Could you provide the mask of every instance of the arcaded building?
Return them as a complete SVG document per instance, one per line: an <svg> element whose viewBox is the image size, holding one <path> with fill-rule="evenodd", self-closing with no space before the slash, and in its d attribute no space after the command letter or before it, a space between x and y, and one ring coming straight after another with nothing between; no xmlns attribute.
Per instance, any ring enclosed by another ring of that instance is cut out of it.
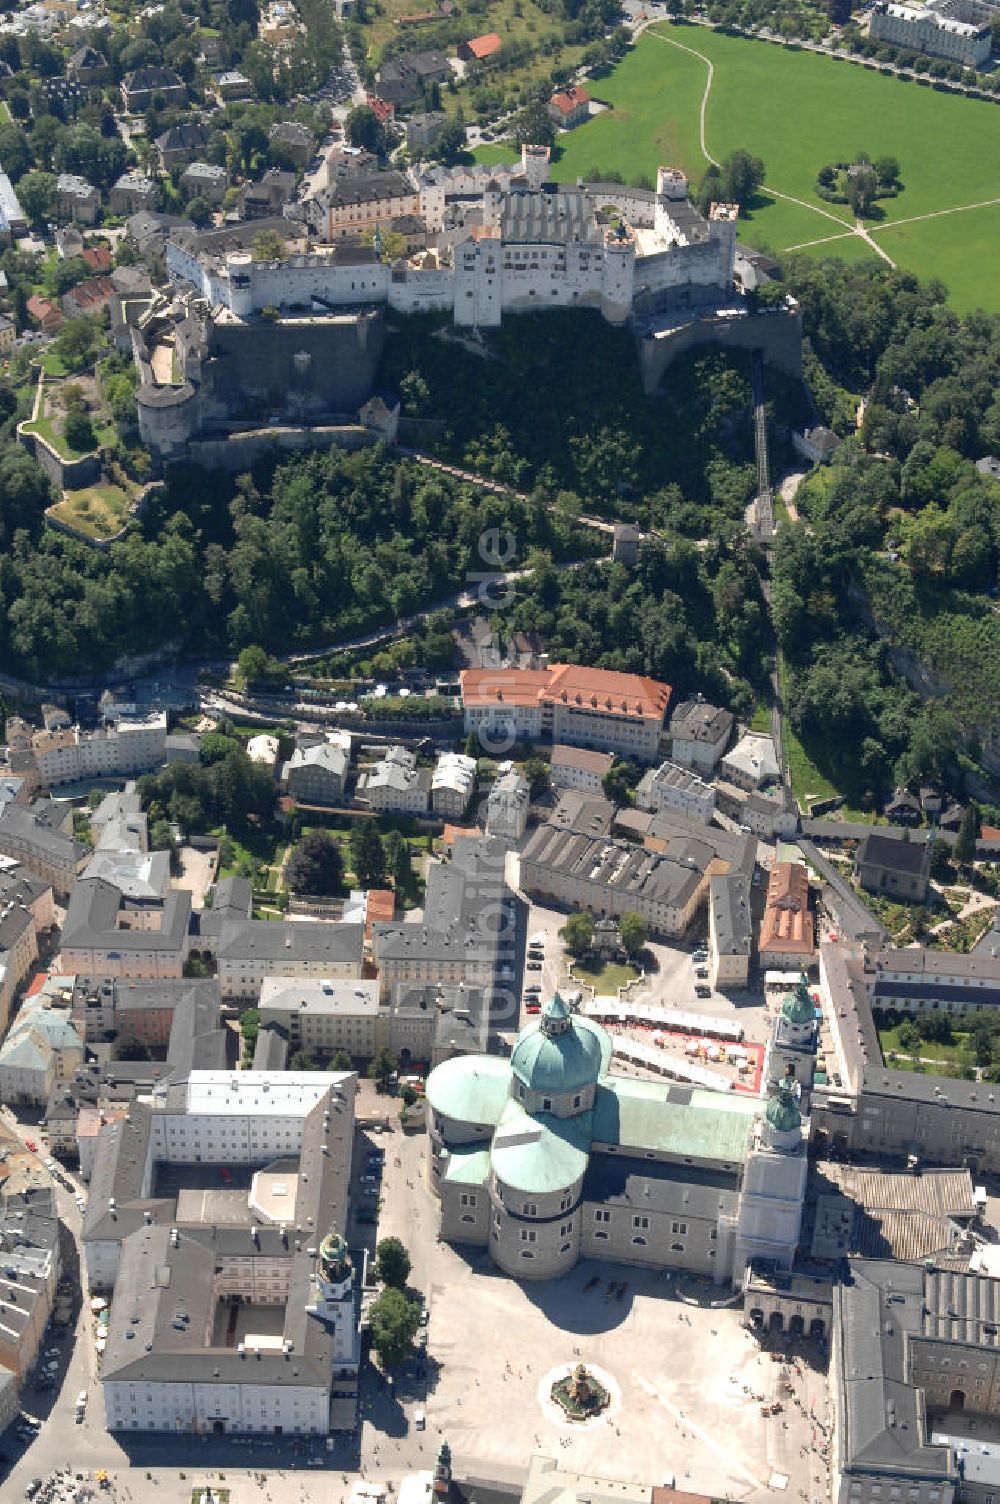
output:
<svg viewBox="0 0 1000 1504"><path fill-rule="evenodd" d="M770 1101L730 1091L711 1091L671 1082L650 1082L611 1073L612 1040L596 1021L573 1014L558 993L520 1034L509 1061L486 1055L445 1060L428 1077L430 1185L441 1202L441 1236L485 1247L501 1270L521 1278L548 1278L567 1272L582 1257L692 1270L721 1282L740 1278L750 1259L769 1259L779 1268L790 1268L798 1241L806 1173L805 1132L794 1082L777 1089Z"/></svg>

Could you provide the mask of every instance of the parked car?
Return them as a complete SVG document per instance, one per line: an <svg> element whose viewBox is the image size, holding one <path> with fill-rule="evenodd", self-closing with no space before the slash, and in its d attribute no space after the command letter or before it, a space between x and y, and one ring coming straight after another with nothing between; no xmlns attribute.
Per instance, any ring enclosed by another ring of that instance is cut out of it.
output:
<svg viewBox="0 0 1000 1504"><path fill-rule="evenodd" d="M531 972L542 971L542 963L539 961L528 961L526 965L526 970Z"/></svg>
<svg viewBox="0 0 1000 1504"><path fill-rule="evenodd" d="M426 1417L423 1409L417 1409L414 1416L415 1428L421 1431L425 1429L426 1423Z"/></svg>
<svg viewBox="0 0 1000 1504"><path fill-rule="evenodd" d="M37 1152L37 1144L33 1140L25 1139L24 1141L26 1149L30 1152L34 1153Z"/></svg>
<svg viewBox="0 0 1000 1504"><path fill-rule="evenodd" d="M695 988L696 995L700 998L709 998L711 995L711 988L704 984L698 984Z"/></svg>
<svg viewBox="0 0 1000 1504"><path fill-rule="evenodd" d="M525 1010L528 1015L540 1015L541 1011L541 1006L540 1002L534 1001L526 1004Z"/></svg>
<svg viewBox="0 0 1000 1504"><path fill-rule="evenodd" d="M697 967L696 974L697 978L702 979L707 979L709 975L708 970L704 967Z"/></svg>

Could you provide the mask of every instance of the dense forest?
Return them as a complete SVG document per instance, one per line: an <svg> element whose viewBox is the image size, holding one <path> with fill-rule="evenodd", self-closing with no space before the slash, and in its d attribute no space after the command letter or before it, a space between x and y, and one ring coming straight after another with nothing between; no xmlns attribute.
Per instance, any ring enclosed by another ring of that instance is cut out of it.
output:
<svg viewBox="0 0 1000 1504"><path fill-rule="evenodd" d="M105 554L42 527L39 512L32 526L19 526L0 558L0 661L32 678L71 675L108 666L121 654L147 651L170 641L191 650L235 652L251 642L282 652L390 622L459 589L483 566L478 540L491 529L510 528L526 549L542 547L556 556L586 557L601 540L539 502L502 498L397 459L382 448L351 455L338 450L311 454L234 481L184 468L173 473L163 494L147 508L141 527Z"/></svg>
<svg viewBox="0 0 1000 1504"><path fill-rule="evenodd" d="M793 262L787 275L804 308L809 383L826 417L846 438L829 467L813 473L798 493L801 524L782 526L774 549L773 620L788 666L786 698L793 725L838 784L858 799L877 797L897 782L959 773L978 758L980 741L997 733L1000 708L1000 625L988 598L995 595L1000 554L1000 483L977 470L974 461L985 453L1000 453L1000 320L980 314L961 320L944 305L942 288L887 269ZM913 648L930 671L920 686L936 692L922 698L898 675L904 648ZM854 413L859 395L867 396L861 428L855 431Z"/></svg>
<svg viewBox="0 0 1000 1504"><path fill-rule="evenodd" d="M630 335L584 313L515 318L479 344L425 319L393 319L382 376L398 388L421 443L525 493L525 499L489 494L380 449L300 455L234 480L179 468L126 540L102 554L42 527L48 485L13 439L14 403L0 409L0 662L36 680L104 669L122 655L172 642L192 653L237 652L251 642L278 654L358 634L448 598L490 567L478 545L490 528L509 530L515 539L511 568L533 567L504 613L509 625L540 630L555 655L657 674L684 692L697 688L747 714L765 694L770 639L758 575L763 563L742 526L754 482L748 366L741 355L693 351L670 371L662 396L643 397ZM782 522L772 555L773 622L785 661L784 699L794 729L829 778L859 804L880 797L895 782L945 774L955 786L998 730L1000 621L994 603L1000 559L1000 483L975 467L983 454L1000 453L1000 320L979 314L962 319L947 308L941 287L881 266L790 259L784 277L803 307L808 392L768 371L775 471L790 457L789 429L818 412L844 440L831 463L812 472L798 493L799 522ZM577 523L581 511L634 519L660 535L634 571L586 561L607 551L607 539ZM447 616L433 622L434 662L447 656ZM921 660L929 671L915 689L901 675Z"/></svg>

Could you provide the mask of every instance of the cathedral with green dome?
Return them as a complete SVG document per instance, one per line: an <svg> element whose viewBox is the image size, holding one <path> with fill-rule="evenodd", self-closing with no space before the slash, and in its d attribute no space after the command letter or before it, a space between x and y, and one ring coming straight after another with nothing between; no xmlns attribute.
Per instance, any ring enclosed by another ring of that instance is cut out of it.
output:
<svg viewBox="0 0 1000 1504"><path fill-rule="evenodd" d="M698 1272L719 1282L740 1281L750 1258L768 1258L784 1269L791 1266L798 1238L805 1184L807 1133L794 1080L775 1088L770 1100L735 1091L706 1089L681 1082L641 1080L612 1071L612 1039L600 1024L572 1010L557 992L519 1035L509 1059L477 1055L455 1057L439 1064L427 1079L430 1184L441 1205L441 1235L451 1241L485 1247L498 1267L517 1278L550 1278L566 1272L582 1257Z"/></svg>

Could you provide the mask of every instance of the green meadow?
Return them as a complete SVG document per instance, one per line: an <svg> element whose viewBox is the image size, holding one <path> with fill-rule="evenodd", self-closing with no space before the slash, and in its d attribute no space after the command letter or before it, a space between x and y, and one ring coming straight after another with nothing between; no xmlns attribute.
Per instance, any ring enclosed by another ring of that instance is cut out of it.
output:
<svg viewBox="0 0 1000 1504"><path fill-rule="evenodd" d="M679 166L697 181L707 164L699 140L699 113L710 59L715 70L706 113L706 147L716 159L742 146L765 161L765 186L740 231L745 242L781 252L802 245L811 253L855 259L875 254L858 236L827 240L852 228L847 206L826 204L814 191L816 172L825 163L864 151L898 158L903 192L879 203L880 218L867 223L875 240L896 263L924 277L938 276L947 284L954 307L965 312L977 306L1000 312L1000 280L994 275L1000 216L1000 105L947 94L914 82L904 82L843 61L693 26L662 23L648 30L613 72L590 83L591 94L612 107L558 141L553 175L565 182L592 172L653 177L659 163ZM509 148L491 146L476 154L482 161L511 157Z"/></svg>

